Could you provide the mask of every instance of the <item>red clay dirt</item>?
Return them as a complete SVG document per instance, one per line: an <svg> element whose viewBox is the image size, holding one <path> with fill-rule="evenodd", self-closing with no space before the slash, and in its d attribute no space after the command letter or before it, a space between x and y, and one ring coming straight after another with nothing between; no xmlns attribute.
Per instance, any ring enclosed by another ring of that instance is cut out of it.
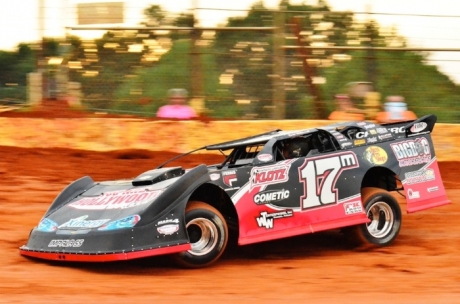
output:
<svg viewBox="0 0 460 304"><path fill-rule="evenodd" d="M326 232L242 247L231 246L220 260L210 268L189 270L175 268L164 256L116 263L84 263L64 264L27 258L20 255L18 248L26 243L30 229L36 226L54 198L68 183L87 174L97 181L132 177L153 168L175 155L171 153L159 153L144 151L120 151L103 153L61 149L26 149L0 146L0 203L0 253L0 303L155 303L273 303L397 303L460 303L460 174L460 162L440 163L441 173L452 204L404 216L400 235L391 246L377 249L352 248L338 232ZM33 111L20 113L12 112L0 114L6 117L74 118L87 117L87 113L69 111L65 105L53 103ZM189 167L202 163L221 162L217 155L199 155L172 163Z"/></svg>
<svg viewBox="0 0 460 304"><path fill-rule="evenodd" d="M0 147L1 204L0 215L1 230L0 245L2 256L0 260L0 303L82 303L86 302L113 303L144 303L158 301L174 303L286 303L290 302L331 303L460 303L460 204L459 175L460 163L440 163L441 171L452 204L404 216L400 235L391 246L377 249L355 248L348 245L338 232L327 232L242 247L231 247L217 263L209 268L193 270L178 269L163 257L112 263L88 263L64 264L31 259L19 255L18 248L26 242L30 229L36 225L56 195L70 182L84 175L89 175L98 180L133 177L156 166L175 154L140 151L121 151L105 153L59 149L28 149ZM221 160L216 155L199 155L173 164L189 167L205 162L210 164Z"/></svg>

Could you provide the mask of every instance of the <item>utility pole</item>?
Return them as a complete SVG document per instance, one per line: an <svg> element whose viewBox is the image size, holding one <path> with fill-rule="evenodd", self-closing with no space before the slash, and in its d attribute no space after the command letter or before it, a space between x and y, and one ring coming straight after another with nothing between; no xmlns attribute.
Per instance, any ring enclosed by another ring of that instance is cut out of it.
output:
<svg viewBox="0 0 460 304"><path fill-rule="evenodd" d="M284 8L280 7L279 11L274 12L274 24L275 28L273 32L273 51L274 55L273 62L273 75L274 73L273 82L273 108L271 117L276 120L285 118L286 109L285 100L285 93L283 81L285 77L285 58L284 54L285 52L283 48L284 42L285 29L284 25L285 21L284 12Z"/></svg>
<svg viewBox="0 0 460 304"><path fill-rule="evenodd" d="M324 106L323 101L321 90L315 83L313 83L312 77L317 75L317 71L315 67L309 64L308 59L312 57L312 52L305 48L303 38L300 34L301 30L301 21L299 17L292 17L292 30L296 37L299 48L298 49L302 59L304 75L307 89L312 97L314 98L314 104L315 118L323 119L327 118L326 110Z"/></svg>
<svg viewBox="0 0 460 304"><path fill-rule="evenodd" d="M204 107L203 77L202 72L202 64L200 51L199 47L197 43L201 35L201 30L197 29L197 20L196 16L197 0L193 0L192 3L193 29L191 35L191 44L190 48L191 56L191 63L190 65L191 69L190 73L191 77L191 106L195 108L198 112L202 111Z"/></svg>

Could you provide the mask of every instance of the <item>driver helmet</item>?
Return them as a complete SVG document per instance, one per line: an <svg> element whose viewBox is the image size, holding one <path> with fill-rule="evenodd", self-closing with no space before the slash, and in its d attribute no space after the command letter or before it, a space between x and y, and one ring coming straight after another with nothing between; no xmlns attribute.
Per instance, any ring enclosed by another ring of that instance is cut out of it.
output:
<svg viewBox="0 0 460 304"><path fill-rule="evenodd" d="M304 156L308 153L309 146L306 139L300 138L295 138L297 139L288 140L285 144L283 151L283 154L286 159L291 158L296 158Z"/></svg>

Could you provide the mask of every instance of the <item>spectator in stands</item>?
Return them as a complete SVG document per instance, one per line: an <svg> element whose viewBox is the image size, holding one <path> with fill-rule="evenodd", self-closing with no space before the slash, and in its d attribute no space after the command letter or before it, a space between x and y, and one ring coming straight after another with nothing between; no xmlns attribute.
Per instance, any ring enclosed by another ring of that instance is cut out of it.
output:
<svg viewBox="0 0 460 304"><path fill-rule="evenodd" d="M348 95L344 94L336 94L335 97L335 101L336 109L327 117L331 120L341 120L345 121L350 120L364 120L364 112L356 107L354 103Z"/></svg>
<svg viewBox="0 0 460 304"><path fill-rule="evenodd" d="M170 89L168 92L169 104L164 106L160 107L157 113L157 118L176 119L191 119L197 117L195 110L191 107L187 105L187 100L188 94L187 90L183 89Z"/></svg>

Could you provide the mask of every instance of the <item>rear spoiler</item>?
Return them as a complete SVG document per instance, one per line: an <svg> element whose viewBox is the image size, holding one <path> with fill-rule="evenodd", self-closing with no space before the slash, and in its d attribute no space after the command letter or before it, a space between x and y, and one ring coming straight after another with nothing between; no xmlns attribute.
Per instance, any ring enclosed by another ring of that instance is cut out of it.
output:
<svg viewBox="0 0 460 304"><path fill-rule="evenodd" d="M415 120L395 123L381 124L388 129L393 133L396 133L402 135L406 135L403 137L409 137L429 133L431 133L437 120L437 116L433 114L429 114Z"/></svg>

